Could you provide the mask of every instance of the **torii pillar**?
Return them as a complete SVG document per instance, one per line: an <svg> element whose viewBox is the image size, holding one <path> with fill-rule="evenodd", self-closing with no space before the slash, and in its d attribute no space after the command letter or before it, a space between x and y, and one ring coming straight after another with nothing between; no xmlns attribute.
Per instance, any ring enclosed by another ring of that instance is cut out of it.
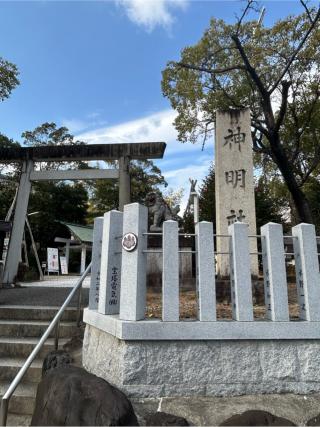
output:
<svg viewBox="0 0 320 427"><path fill-rule="evenodd" d="M90 180L101 179L119 179L119 209L123 211L123 205L131 203L130 186L130 160L138 160L162 158L166 147L165 142L143 142L139 143L107 144L94 144L55 146L25 147L0 147L0 155L1 163L22 163L22 169L16 203L15 212L6 261L1 282L5 284L13 283L17 274L21 251L21 247L32 181ZM99 170L92 169L86 170L82 169L76 170L34 170L34 162L72 162L77 160L90 161L105 160L103 161L118 160L119 169Z"/></svg>

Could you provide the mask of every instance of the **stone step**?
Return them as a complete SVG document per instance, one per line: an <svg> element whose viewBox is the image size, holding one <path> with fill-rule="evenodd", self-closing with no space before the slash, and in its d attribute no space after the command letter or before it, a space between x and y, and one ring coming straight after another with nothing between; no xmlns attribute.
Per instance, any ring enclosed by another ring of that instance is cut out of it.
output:
<svg viewBox="0 0 320 427"><path fill-rule="evenodd" d="M7 305L5 306L0 306L0 320L38 320L51 321L54 317L60 307L25 306L11 305ZM61 321L77 321L77 309L74 307L68 307L63 314Z"/></svg>
<svg viewBox="0 0 320 427"><path fill-rule="evenodd" d="M17 374L21 367L22 367L26 360L25 358L10 358L0 357L0 381L7 382L11 382ZM42 367L43 361L39 359L35 359L34 361L24 376L22 382L37 383L41 381Z"/></svg>
<svg viewBox="0 0 320 427"><path fill-rule="evenodd" d="M43 334L49 325L50 321L34 320L0 320L0 337L36 337L40 338ZM75 322L64 322L60 322L59 337L64 338L73 336L77 331L77 326ZM53 337L54 335L54 330L50 336Z"/></svg>
<svg viewBox="0 0 320 427"><path fill-rule="evenodd" d="M39 338L32 337L26 338L18 338L4 337L0 337L0 357L13 358L27 358L30 354L36 345L39 341ZM39 358L43 358L50 352L54 350L54 338L49 338L43 346L40 352L37 356ZM59 341L59 347L61 347L69 340L65 338L60 338Z"/></svg>
<svg viewBox="0 0 320 427"><path fill-rule="evenodd" d="M37 388L37 384L33 383L21 383L17 388L12 396L10 400L9 407L9 413L11 414L28 415L32 415L33 413ZM4 394L10 385L10 382L4 382L0 381L0 399Z"/></svg>
<svg viewBox="0 0 320 427"><path fill-rule="evenodd" d="M30 426L32 418L32 416L30 415L24 415L12 414L8 414L7 422L7 426Z"/></svg>

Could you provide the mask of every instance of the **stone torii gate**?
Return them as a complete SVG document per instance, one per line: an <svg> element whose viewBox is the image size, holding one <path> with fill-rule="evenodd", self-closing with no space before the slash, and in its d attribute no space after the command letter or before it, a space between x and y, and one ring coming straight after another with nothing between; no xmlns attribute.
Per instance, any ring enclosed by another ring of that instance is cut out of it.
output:
<svg viewBox="0 0 320 427"><path fill-rule="evenodd" d="M74 145L62 146L17 147L0 148L0 163L22 163L22 169L17 197L14 217L6 261L1 282L5 284L12 284L17 274L29 198L31 187L33 181L61 180L84 180L107 179L119 179L119 210L123 210L123 206L131 202L130 191L130 160L137 160L162 158L166 147L164 142L149 142L145 143L107 144ZM38 162L71 162L80 160L87 161L95 161L102 160L106 161L117 160L119 165L118 169L102 169L98 170L92 169L70 170L34 170L34 164Z"/></svg>

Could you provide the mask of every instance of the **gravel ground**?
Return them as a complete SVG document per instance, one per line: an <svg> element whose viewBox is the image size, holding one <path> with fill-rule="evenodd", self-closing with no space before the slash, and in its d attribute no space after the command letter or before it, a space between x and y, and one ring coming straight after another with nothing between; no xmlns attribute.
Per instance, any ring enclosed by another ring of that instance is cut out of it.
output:
<svg viewBox="0 0 320 427"><path fill-rule="evenodd" d="M61 306L71 291L71 287L51 287L37 286L30 286L18 288L0 289L0 305L17 305L50 306ZM180 318L192 319L196 318L197 310L196 291L180 291ZM146 318L161 318L162 304L162 297L161 293L148 289L147 296ZM290 319L298 319L299 309L296 298L296 288L294 284L288 285ZM226 302L221 302L217 304L217 315L218 319L232 319L231 304ZM264 304L254 304L254 315L256 319L263 319L265 315L265 309ZM82 289L82 306L85 307L88 305L89 293L89 289ZM77 306L77 293L71 301L70 306Z"/></svg>

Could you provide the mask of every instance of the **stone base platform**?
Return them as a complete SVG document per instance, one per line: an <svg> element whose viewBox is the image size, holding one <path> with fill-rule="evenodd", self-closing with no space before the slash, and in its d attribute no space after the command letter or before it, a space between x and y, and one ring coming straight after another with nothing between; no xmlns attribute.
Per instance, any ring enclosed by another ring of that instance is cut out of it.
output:
<svg viewBox="0 0 320 427"><path fill-rule="evenodd" d="M106 332L87 323L83 348L83 365L90 372L105 379L119 388L132 398L150 398L194 396L235 396L240 395L286 393L303 394L320 392L320 340L305 339L293 340L288 339L232 340L126 340L117 338L114 334Z"/></svg>
<svg viewBox="0 0 320 427"><path fill-rule="evenodd" d="M139 421L139 425L144 426L147 415L151 413L155 413L157 410L183 417L188 421L190 425L199 426L218 426L229 418L237 414L241 414L246 411L258 410L268 412L278 417L284 418L290 421L295 425L300 426L307 425L308 421L317 417L319 423L320 403L320 394L301 395L285 394L274 394L272 395L251 395L231 397L173 397L142 399L136 398L131 399L134 409ZM320 425L318 424L309 424L312 425Z"/></svg>

